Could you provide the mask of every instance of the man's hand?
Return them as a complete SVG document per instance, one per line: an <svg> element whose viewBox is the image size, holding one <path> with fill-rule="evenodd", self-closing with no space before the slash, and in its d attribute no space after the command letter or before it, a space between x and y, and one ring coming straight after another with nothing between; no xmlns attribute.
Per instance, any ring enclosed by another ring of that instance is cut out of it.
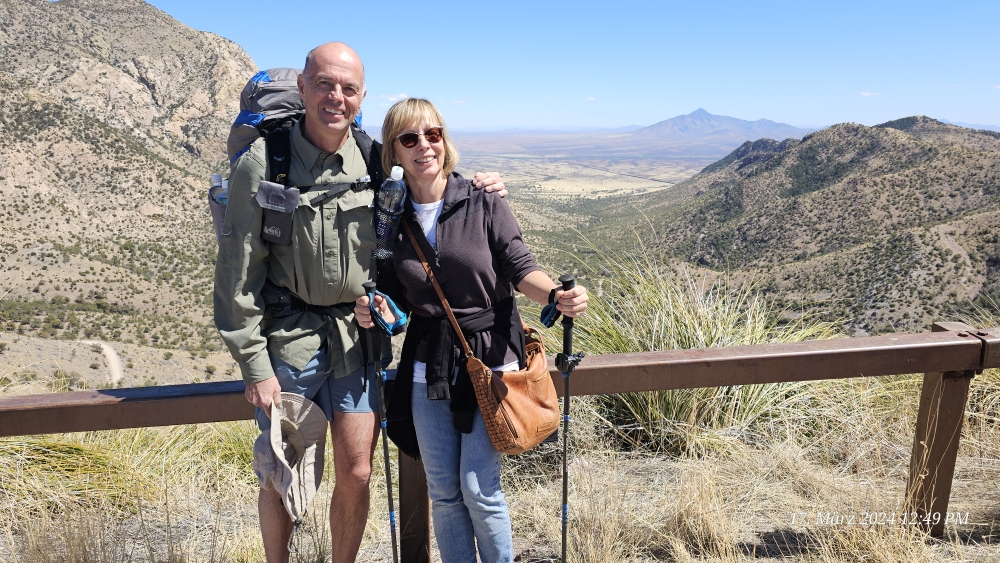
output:
<svg viewBox="0 0 1000 563"><path fill-rule="evenodd" d="M476 189L485 189L486 192L496 192L500 197L504 197L508 194L501 177L498 172L476 172L473 178L473 184Z"/></svg>
<svg viewBox="0 0 1000 563"><path fill-rule="evenodd" d="M250 383L246 384L245 396L248 401L255 406L262 409L270 419L271 402L279 406L281 402L281 388L276 377L272 377L257 383Z"/></svg>

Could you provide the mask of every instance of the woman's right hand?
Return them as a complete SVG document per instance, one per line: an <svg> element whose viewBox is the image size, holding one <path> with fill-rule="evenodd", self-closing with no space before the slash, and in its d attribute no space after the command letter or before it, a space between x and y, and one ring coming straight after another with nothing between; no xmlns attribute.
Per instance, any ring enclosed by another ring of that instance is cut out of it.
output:
<svg viewBox="0 0 1000 563"><path fill-rule="evenodd" d="M369 305L369 299L367 295L363 295L356 300L354 311L355 313L355 319L359 326L368 329L374 326ZM375 307L380 315L387 323L391 324L395 322L396 318L390 309L384 297L380 295L374 295Z"/></svg>
<svg viewBox="0 0 1000 563"><path fill-rule="evenodd" d="M558 304L556 308L561 312L568 317L577 317L583 315L588 307L589 295L585 287L581 285L577 285L569 290L564 290L557 286L555 298Z"/></svg>

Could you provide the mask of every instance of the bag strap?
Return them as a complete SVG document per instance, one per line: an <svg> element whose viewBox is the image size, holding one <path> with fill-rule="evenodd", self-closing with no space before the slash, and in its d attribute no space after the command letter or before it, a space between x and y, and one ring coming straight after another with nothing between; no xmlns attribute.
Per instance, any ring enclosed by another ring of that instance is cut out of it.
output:
<svg viewBox="0 0 1000 563"><path fill-rule="evenodd" d="M467 342L447 299L444 294L420 246L412 232L405 218L401 222L407 235L416 251L421 262L436 292L457 335L459 336L467 359L475 358Z"/></svg>
<svg viewBox="0 0 1000 563"><path fill-rule="evenodd" d="M374 140L362 129L353 122L351 128L352 134L366 164L368 174L375 189L377 191L385 179L381 161L381 144Z"/></svg>

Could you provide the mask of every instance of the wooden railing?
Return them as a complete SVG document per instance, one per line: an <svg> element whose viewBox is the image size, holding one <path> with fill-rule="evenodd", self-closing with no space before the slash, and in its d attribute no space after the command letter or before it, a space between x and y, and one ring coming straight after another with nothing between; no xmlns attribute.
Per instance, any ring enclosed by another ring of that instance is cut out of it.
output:
<svg viewBox="0 0 1000 563"><path fill-rule="evenodd" d="M978 329L959 323L936 323L931 333L890 335L874 337L655 352L587 356L572 375L573 396L663 390L924 373L907 486L906 510L923 516L941 516L929 531L936 536L943 533L971 378L979 371L1000 366L1000 328ZM0 397L0 436L10 436L201 423L251 419L254 411L244 398L242 381L230 382ZM419 462L400 454L399 467L401 554L406 563L429 561L429 508L423 469ZM550 365L551 374L560 391L562 375Z"/></svg>

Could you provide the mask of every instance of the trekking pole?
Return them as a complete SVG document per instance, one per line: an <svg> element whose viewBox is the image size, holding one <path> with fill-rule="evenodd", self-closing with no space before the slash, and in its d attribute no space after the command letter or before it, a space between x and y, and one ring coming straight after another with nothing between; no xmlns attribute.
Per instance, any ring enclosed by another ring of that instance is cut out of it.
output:
<svg viewBox="0 0 1000 563"><path fill-rule="evenodd" d="M393 562L398 563L396 524L392 488L390 457L386 425L386 414L384 396L384 385L386 376L381 363L381 335L373 328L367 329L368 347L375 360L375 372L381 439L382 439L387 493ZM370 300L374 299L376 287L376 282L364 282L363 287ZM379 345L377 350L372 347L372 332L376 334L375 342ZM373 302L369 305L373 307Z"/></svg>
<svg viewBox="0 0 1000 563"><path fill-rule="evenodd" d="M562 563L566 563L567 559L568 503L568 471L567 467L570 409L570 375L585 355L581 352L573 354L573 334L574 318L564 314L562 322L563 328L563 351L556 356L556 364L564 378L563 407L563 439L562 472L563 476L562 505L562 540L561 559ZM568 290L576 287L574 276L567 274L559 278L563 290Z"/></svg>

